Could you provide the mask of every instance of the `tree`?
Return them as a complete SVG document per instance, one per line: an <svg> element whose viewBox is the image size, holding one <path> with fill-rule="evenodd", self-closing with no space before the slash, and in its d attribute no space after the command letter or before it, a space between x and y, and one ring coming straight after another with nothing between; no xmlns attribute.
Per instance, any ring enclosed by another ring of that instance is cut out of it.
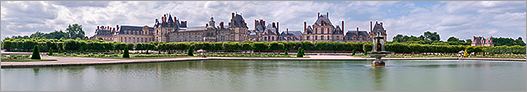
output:
<svg viewBox="0 0 527 92"><path fill-rule="evenodd" d="M396 42L405 42L404 37L404 36L399 34L395 36L394 35L393 41Z"/></svg>
<svg viewBox="0 0 527 92"><path fill-rule="evenodd" d="M38 31L30 35L30 38L44 38L44 37L46 34Z"/></svg>
<svg viewBox="0 0 527 92"><path fill-rule="evenodd" d="M288 55L288 48L284 48L285 53L283 54Z"/></svg>
<svg viewBox="0 0 527 92"><path fill-rule="evenodd" d="M40 55L40 51L39 50L38 45L35 45L33 49L33 53L32 54L31 59L41 59Z"/></svg>
<svg viewBox="0 0 527 92"><path fill-rule="evenodd" d="M129 54L128 47L125 47L124 50L123 56L121 57L126 58L130 58Z"/></svg>
<svg viewBox="0 0 527 92"><path fill-rule="evenodd" d="M303 57L304 55L304 49L303 48L299 48L297 53L297 57Z"/></svg>
<svg viewBox="0 0 527 92"><path fill-rule="evenodd" d="M48 34L45 34L45 38L52 39L56 39L67 38L68 34L64 32L61 30L59 31L55 31Z"/></svg>
<svg viewBox="0 0 527 92"><path fill-rule="evenodd" d="M449 37L447 41L448 42L458 42L461 41L457 38L453 37Z"/></svg>
<svg viewBox="0 0 527 92"><path fill-rule="evenodd" d="M51 56L53 55L53 53L52 49L49 49L48 51L48 55Z"/></svg>
<svg viewBox="0 0 527 92"><path fill-rule="evenodd" d="M68 36L68 38L74 39L77 38L84 39L85 37L85 33L82 28L82 25L76 24L71 24L73 25L68 25L68 27L66 29Z"/></svg>
<svg viewBox="0 0 527 92"><path fill-rule="evenodd" d="M515 40L514 44L515 42L515 45L525 46L526 45L522 38L520 37L519 37Z"/></svg>
<svg viewBox="0 0 527 92"><path fill-rule="evenodd" d="M187 55L190 56L194 56L193 53L194 49L193 46L191 46L188 48Z"/></svg>
<svg viewBox="0 0 527 92"><path fill-rule="evenodd" d="M423 34L423 35L426 40L435 41L439 41L440 39L440 37L438 33L436 32L432 32L434 33L427 31Z"/></svg>
<svg viewBox="0 0 527 92"><path fill-rule="evenodd" d="M493 42L494 45L497 46L511 46L516 45L525 46L525 44L522 39L521 37L517 38L516 40L512 38L501 38L503 37L496 38L492 37L494 38L491 38Z"/></svg>

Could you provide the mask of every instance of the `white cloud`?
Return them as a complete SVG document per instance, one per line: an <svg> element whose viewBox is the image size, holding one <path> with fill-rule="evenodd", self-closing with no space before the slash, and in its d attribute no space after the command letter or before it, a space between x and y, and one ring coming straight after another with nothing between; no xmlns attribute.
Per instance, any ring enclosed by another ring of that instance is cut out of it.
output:
<svg viewBox="0 0 527 92"><path fill-rule="evenodd" d="M120 25L135 25L140 26L144 25L153 26L155 18L159 18L164 14L169 13L181 20L189 20L189 26L204 26L210 17L214 17L216 22L228 22L232 12L237 12L242 14L251 30L254 26L254 19L263 19L270 23L274 21L280 22L281 31L287 28L291 31L301 31L305 20L309 25L315 21L317 11L323 14L330 12L330 19L334 25L340 25L340 21L346 21L346 30L354 30L358 26L362 30L369 30L369 21L376 20L383 21L388 32L390 40L393 35L400 34L420 35L426 30L439 32L444 40L451 36L455 36L464 39L470 38L474 35L512 37L524 36L525 32L525 2L509 2L489 1L477 2L473 1L453 2L448 1L436 3L432 5L424 7L412 2L391 2L369 1L348 1L344 2L338 1L265 1L151 1L89 1L55 2L33 1L25 1L21 2L2 2L1 22L2 38L17 35L28 35L36 31L47 32L58 30L64 30L68 24L77 23L81 24L86 32L89 36L93 35L97 25L111 26ZM394 7L397 8L402 7L405 9L389 9Z"/></svg>

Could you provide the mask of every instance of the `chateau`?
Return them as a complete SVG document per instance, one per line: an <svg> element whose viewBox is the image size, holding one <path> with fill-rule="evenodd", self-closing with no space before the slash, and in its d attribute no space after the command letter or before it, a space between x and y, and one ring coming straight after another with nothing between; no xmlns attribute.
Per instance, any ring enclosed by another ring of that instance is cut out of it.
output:
<svg viewBox="0 0 527 92"><path fill-rule="evenodd" d="M492 41L492 37L486 38L482 37L478 36L480 37L473 36L473 40L472 41L471 46L494 46L493 42Z"/></svg>
<svg viewBox="0 0 527 92"><path fill-rule="evenodd" d="M318 17L316 21L313 25L307 26L307 24L308 23L304 22L304 31L303 36L304 40L309 41L343 41L344 35L344 31L343 33L344 27L344 21L341 22L341 24L342 28L338 26L335 27L331 22L329 19L329 13L328 13L325 15L320 15L320 13L318 13Z"/></svg>
<svg viewBox="0 0 527 92"><path fill-rule="evenodd" d="M322 15L319 13L316 21L311 25L307 25L305 21L303 31L290 31L287 27L285 31L280 32L280 22L275 22L267 23L262 19L254 20L254 29L249 30L247 24L241 14L231 13L231 17L226 26L224 22L219 22L219 25L211 16L209 22L201 26L189 27L187 26L188 22L177 18L177 17L170 14L165 14L158 19L155 19L154 27L144 26L122 26L116 25L115 27L105 26L97 26L96 33L91 39L99 39L109 41L132 43L155 42L231 42L254 41L301 41L324 42L367 42L372 40L372 36L379 34L386 36L386 31L383 27L383 23L375 22L375 26L370 20L370 31L361 31L357 26L356 30L345 31L344 21L341 21L340 25L333 25L329 18L329 13Z"/></svg>

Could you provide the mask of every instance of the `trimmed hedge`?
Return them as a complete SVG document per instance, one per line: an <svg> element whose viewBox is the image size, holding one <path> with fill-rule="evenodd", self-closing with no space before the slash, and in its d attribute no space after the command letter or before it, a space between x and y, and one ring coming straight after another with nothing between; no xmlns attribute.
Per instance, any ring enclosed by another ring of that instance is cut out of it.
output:
<svg viewBox="0 0 527 92"><path fill-rule="evenodd" d="M39 46L40 51L46 52L51 49L56 52L112 52L110 51L119 52L128 47L129 50L148 50L171 51L187 51L192 45L194 49L201 49L211 51L258 51L256 52L265 51L279 51L281 52L286 49L289 50L296 50L300 47L307 51L345 51L349 52L356 51L358 52L371 51L372 44L367 42L155 42L145 43L129 44L121 42L112 42L96 40L63 39L5 39L3 45L4 49L8 51L21 52L30 52L36 44ZM525 46L503 46L485 47L461 45L440 45L418 44L413 44L392 42L385 45L386 50L391 52L400 53L455 53L467 49L468 52L483 52L501 54L505 54L509 53L516 54L521 54L525 53Z"/></svg>

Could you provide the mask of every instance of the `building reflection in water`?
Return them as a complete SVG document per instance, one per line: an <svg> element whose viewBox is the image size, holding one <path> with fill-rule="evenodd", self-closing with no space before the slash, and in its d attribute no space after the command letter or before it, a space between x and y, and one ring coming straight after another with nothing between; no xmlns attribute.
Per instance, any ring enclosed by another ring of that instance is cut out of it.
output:
<svg viewBox="0 0 527 92"><path fill-rule="evenodd" d="M383 77L385 76L385 72L384 74L385 68L383 67L375 67L370 69L370 74L373 79L373 87L376 91L380 91L384 90L384 81Z"/></svg>

